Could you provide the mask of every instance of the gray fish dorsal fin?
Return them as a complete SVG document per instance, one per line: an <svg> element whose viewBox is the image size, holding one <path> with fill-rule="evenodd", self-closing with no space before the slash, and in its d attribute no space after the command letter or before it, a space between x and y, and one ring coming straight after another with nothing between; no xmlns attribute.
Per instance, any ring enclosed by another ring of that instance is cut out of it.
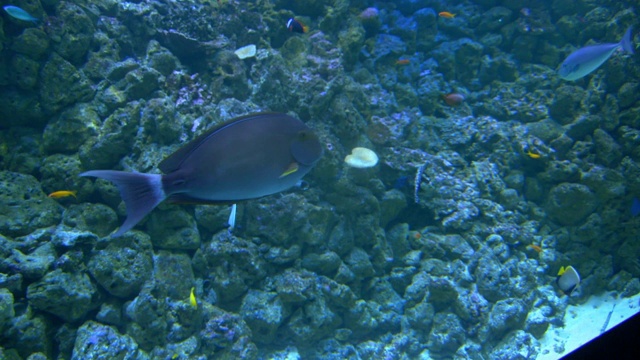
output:
<svg viewBox="0 0 640 360"><path fill-rule="evenodd" d="M163 173L167 174L179 169L184 160L190 156L194 151L209 139L209 137L221 130L240 122L245 121L264 116L273 115L280 115L276 113L266 113L256 113L243 116L227 121L213 127L176 151L159 163L158 167Z"/></svg>

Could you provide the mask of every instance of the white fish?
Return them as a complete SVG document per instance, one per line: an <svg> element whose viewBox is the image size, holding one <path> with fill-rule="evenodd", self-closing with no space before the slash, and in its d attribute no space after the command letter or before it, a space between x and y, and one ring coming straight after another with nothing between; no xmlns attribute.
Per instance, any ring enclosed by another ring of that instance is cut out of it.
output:
<svg viewBox="0 0 640 360"><path fill-rule="evenodd" d="M236 219L237 208L237 204L232 204L231 209L230 215L228 221L229 229L228 229L230 233L235 227Z"/></svg>
<svg viewBox="0 0 640 360"><path fill-rule="evenodd" d="M633 54L632 33L632 27L630 26L619 43L609 43L587 46L577 50L568 56L563 62L558 70L559 76L566 80L573 81L582 78L595 70L603 64L617 49L621 48L628 53Z"/></svg>

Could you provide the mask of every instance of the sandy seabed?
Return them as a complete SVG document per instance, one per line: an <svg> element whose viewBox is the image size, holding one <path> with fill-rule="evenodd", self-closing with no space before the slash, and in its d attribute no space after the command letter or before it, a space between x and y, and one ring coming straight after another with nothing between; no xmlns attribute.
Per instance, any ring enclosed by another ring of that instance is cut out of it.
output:
<svg viewBox="0 0 640 360"><path fill-rule="evenodd" d="M551 326L540 341L542 345L537 360L555 360L567 354L640 311L640 293L628 298L618 299L611 293L605 293L590 298L586 303L576 306L572 305L568 306L564 319L564 327Z"/></svg>

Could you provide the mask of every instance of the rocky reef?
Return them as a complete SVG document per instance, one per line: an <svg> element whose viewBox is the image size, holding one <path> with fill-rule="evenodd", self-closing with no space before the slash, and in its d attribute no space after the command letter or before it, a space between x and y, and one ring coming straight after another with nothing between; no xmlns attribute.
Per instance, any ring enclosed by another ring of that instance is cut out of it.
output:
<svg viewBox="0 0 640 360"><path fill-rule="evenodd" d="M216 1L15 0L15 4L40 21L23 21L3 13L0 19L0 331L0 359L419 359L534 359L541 352L539 341L551 325L562 325L566 307L608 290L625 297L640 293L637 199L640 195L640 68L639 55L615 54L592 74L573 82L560 79L555 70L565 57L587 43L617 42L638 17L633 1L503 1L368 0ZM300 188L239 204L236 229L227 229L228 206L162 204L134 229L115 239L110 236L127 214L117 188L110 182L79 177L86 170L107 169L158 173L157 163L205 130L234 117L257 111L278 111L293 114L319 133L325 154ZM350 168L342 161L357 145L375 150L381 161L375 168ZM569 297L554 284L559 269L571 264L583 280ZM240 60L234 50L254 43L256 55ZM309 27L306 33L287 31L290 17ZM74 191L73 196L53 198L46 195L61 190ZM437 16L442 10L456 14L452 18Z"/></svg>

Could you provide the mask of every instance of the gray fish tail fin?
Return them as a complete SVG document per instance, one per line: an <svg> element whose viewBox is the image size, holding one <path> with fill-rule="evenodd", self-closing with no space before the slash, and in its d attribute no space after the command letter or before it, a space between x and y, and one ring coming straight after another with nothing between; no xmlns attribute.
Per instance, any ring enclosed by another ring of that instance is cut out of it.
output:
<svg viewBox="0 0 640 360"><path fill-rule="evenodd" d="M634 46L633 41L632 26L629 26L629 27L625 33L620 43L622 47L627 53L634 54Z"/></svg>
<svg viewBox="0 0 640 360"><path fill-rule="evenodd" d="M85 172L79 175L101 178L113 182L118 188L127 210L127 218L120 228L112 235L115 237L120 236L132 228L157 206L161 202L166 198L162 185L162 175L126 172L109 170L95 170Z"/></svg>

